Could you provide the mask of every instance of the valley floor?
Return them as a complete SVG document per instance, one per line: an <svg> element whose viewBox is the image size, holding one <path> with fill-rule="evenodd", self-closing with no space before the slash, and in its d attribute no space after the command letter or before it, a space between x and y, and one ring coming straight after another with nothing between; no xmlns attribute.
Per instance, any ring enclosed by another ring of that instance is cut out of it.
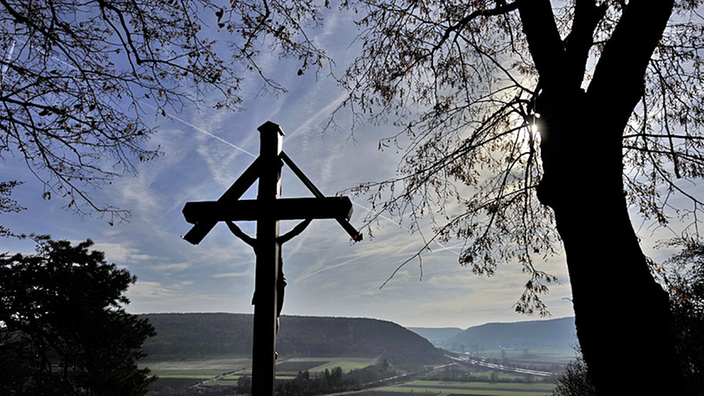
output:
<svg viewBox="0 0 704 396"><path fill-rule="evenodd" d="M344 395L373 396L397 396L426 395L430 394L437 395L472 395L495 396L543 396L552 392L554 384L522 384L500 383L474 382L438 381L430 381L416 380L400 384L355 392L344 393Z"/></svg>
<svg viewBox="0 0 704 396"><path fill-rule="evenodd" d="M547 379L513 372L504 368L494 369L458 359L454 362L439 365L422 373L400 373L391 378L365 383L356 391L341 393L337 395L381 396L442 395L524 396L543 396L551 393L555 385ZM241 378L251 376L251 363L250 359L232 358L200 360L195 359L149 363L152 372L159 377L150 390L150 396L200 394L233 396ZM337 357L339 358L294 358L281 361L277 365L277 381L292 381L303 371L310 372L311 376L320 375L339 366L345 374L377 363L374 359ZM453 378L462 380L447 380Z"/></svg>

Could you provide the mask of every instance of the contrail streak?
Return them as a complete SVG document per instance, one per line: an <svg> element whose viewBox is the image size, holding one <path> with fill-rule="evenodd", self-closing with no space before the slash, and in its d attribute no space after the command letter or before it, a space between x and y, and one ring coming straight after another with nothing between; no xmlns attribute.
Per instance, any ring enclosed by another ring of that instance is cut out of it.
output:
<svg viewBox="0 0 704 396"><path fill-rule="evenodd" d="M221 142L226 144L233 148L254 158L258 156L236 145L213 134L197 126L192 124L181 118L169 113L164 113L165 115L186 125ZM14 51L17 42L16 39L13 43L6 56L6 61L9 63ZM52 58L72 69L77 69L76 67L53 55ZM7 70L8 66L4 65L0 74L0 82L4 81L4 76ZM155 110L159 110L156 107L148 103L141 102L142 104Z"/></svg>
<svg viewBox="0 0 704 396"><path fill-rule="evenodd" d="M195 125L179 117L169 113L164 113L165 115L190 127L197 131L202 133L215 139L233 148L254 158L257 158L258 156L228 141L218 136L211 133L206 130ZM157 107L147 103L141 103L155 110L157 110Z"/></svg>
<svg viewBox="0 0 704 396"><path fill-rule="evenodd" d="M0 83L1 85L4 81L4 77L8 69L14 52L15 46L17 42L16 40L13 40L12 44L6 56L5 63L2 68L2 70L0 76Z"/></svg>

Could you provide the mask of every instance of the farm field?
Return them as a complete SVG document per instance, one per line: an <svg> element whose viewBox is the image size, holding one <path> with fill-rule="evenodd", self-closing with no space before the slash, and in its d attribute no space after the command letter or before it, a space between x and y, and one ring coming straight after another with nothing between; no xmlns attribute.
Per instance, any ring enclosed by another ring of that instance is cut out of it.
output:
<svg viewBox="0 0 704 396"><path fill-rule="evenodd" d="M505 356L510 359L525 360L537 359L542 362L555 361L570 361L575 359L575 351L571 348L541 347L524 350L504 349L491 349L476 351L474 354L486 356L492 358L501 358Z"/></svg>
<svg viewBox="0 0 704 396"><path fill-rule="evenodd" d="M244 375L251 376L251 359L243 358L222 358L218 359L190 359L146 362L141 366L150 368L152 374L159 378L151 389L157 390L167 386L171 388L185 388L198 384L210 387L224 386L229 387L237 386L237 380ZM346 373L352 370L366 367L375 363L376 359L370 358L330 357L332 358L300 358L282 359L277 364L276 380L292 380L302 371L308 371L312 374L319 373L339 367Z"/></svg>
<svg viewBox="0 0 704 396"><path fill-rule="evenodd" d="M550 383L516 383L527 379L525 375L493 370L477 366L443 365L424 374L424 379L417 379L407 382L343 394L362 396L404 396L428 394L441 395L524 396L543 396L552 392L554 385ZM238 380L243 376L251 376L251 360L244 358L223 358L219 359L194 359L144 363L151 369L153 374L159 377L152 388L158 395L160 389L167 387L176 391L195 386L205 389L232 389L238 385ZM294 380L299 372L306 371L312 374L320 373L340 366L345 373L375 364L377 359L367 358L330 357L332 358L299 358L281 359L277 364L277 380ZM462 375L463 370L469 370L468 374L474 377L459 381L447 381L442 376L453 374ZM489 382L491 378L499 382Z"/></svg>
<svg viewBox="0 0 704 396"><path fill-rule="evenodd" d="M246 370L251 368L251 360L244 358L224 358L220 359L210 359L200 360L196 359L172 360L161 362L147 362L142 365L149 368L153 374L161 378L178 378L207 380L228 373Z"/></svg>
<svg viewBox="0 0 704 396"><path fill-rule="evenodd" d="M299 371L303 371L307 370L311 373L322 372L326 369L331 370L336 367L341 367L343 372L346 373L352 370L366 367L375 363L376 359L372 358L357 358L336 357L332 358L292 358L278 363L276 369L278 374L282 374L297 375Z"/></svg>
<svg viewBox="0 0 704 396"><path fill-rule="evenodd" d="M188 360L157 362L151 362L143 365L150 368L153 374L163 378L211 378L225 374L235 372L240 375L251 375L251 360L242 358L228 359ZM341 367L345 373L355 369L359 369L374 364L376 359L368 358L330 357L332 358L299 358L283 359L277 363L277 375L288 376L296 376L298 372L307 370L311 373L322 372L326 369L331 370L336 367Z"/></svg>
<svg viewBox="0 0 704 396"><path fill-rule="evenodd" d="M326 369L331 370L336 367L341 367L345 374L352 370L366 367L375 363L376 359L366 358L355 358L335 357L333 358L291 358L277 363L276 370L276 378L279 380L291 380L297 377L298 373L303 371L307 371L312 374L324 372ZM247 366L247 369L226 376L212 383L215 385L231 385L227 381L235 381L244 375L252 375L251 368Z"/></svg>
<svg viewBox="0 0 704 396"><path fill-rule="evenodd" d="M360 396L391 396L414 395L425 395L429 394L442 395L471 395L494 396L543 396L551 393L554 387L552 384L498 383L476 382L434 381L423 381L419 380L396 385L377 388L367 391L358 392L353 394Z"/></svg>

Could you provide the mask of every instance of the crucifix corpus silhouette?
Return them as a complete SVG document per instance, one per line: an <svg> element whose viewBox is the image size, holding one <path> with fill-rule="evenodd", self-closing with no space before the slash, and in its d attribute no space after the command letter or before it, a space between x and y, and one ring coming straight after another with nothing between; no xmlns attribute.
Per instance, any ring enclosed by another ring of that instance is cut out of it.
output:
<svg viewBox="0 0 704 396"><path fill-rule="evenodd" d="M306 220L283 238L292 237L303 230L310 220L331 218L336 220L356 242L363 237L349 222L352 212L352 204L349 198L343 196L325 197L282 150L283 131L279 125L269 121L260 126L260 155L217 201L187 202L183 210L185 220L194 225L183 238L193 244L198 244L219 221L226 221L233 232L255 248L256 257L253 344L253 362L252 391L254 395L273 395L274 391L277 319L280 306L277 302L277 284L281 267L281 238L279 234L279 220ZM281 170L285 163L291 170L313 194L314 198L281 198ZM257 221L256 239L245 237L231 221ZM257 200L239 200L257 178L259 179Z"/></svg>

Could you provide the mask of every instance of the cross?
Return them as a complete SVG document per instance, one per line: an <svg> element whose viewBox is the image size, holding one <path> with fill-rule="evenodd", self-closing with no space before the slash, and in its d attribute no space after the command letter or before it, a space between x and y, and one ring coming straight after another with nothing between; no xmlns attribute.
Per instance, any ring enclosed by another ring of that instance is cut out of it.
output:
<svg viewBox="0 0 704 396"><path fill-rule="evenodd" d="M276 338L277 298L277 282L280 261L279 220L312 219L334 218L356 242L363 237L349 222L352 212L352 204L349 198L344 196L326 197L317 188L282 150L283 130L275 123L268 121L259 127L260 137L260 155L217 201L197 202L187 202L183 210L185 220L194 225L183 238L193 244L198 244L219 221L257 221L256 244L255 290L257 294L254 315L253 364L252 391L254 395L274 395ZM281 198L281 169L285 163L291 170L313 194L314 198ZM257 200L239 200L256 179L259 179Z"/></svg>

